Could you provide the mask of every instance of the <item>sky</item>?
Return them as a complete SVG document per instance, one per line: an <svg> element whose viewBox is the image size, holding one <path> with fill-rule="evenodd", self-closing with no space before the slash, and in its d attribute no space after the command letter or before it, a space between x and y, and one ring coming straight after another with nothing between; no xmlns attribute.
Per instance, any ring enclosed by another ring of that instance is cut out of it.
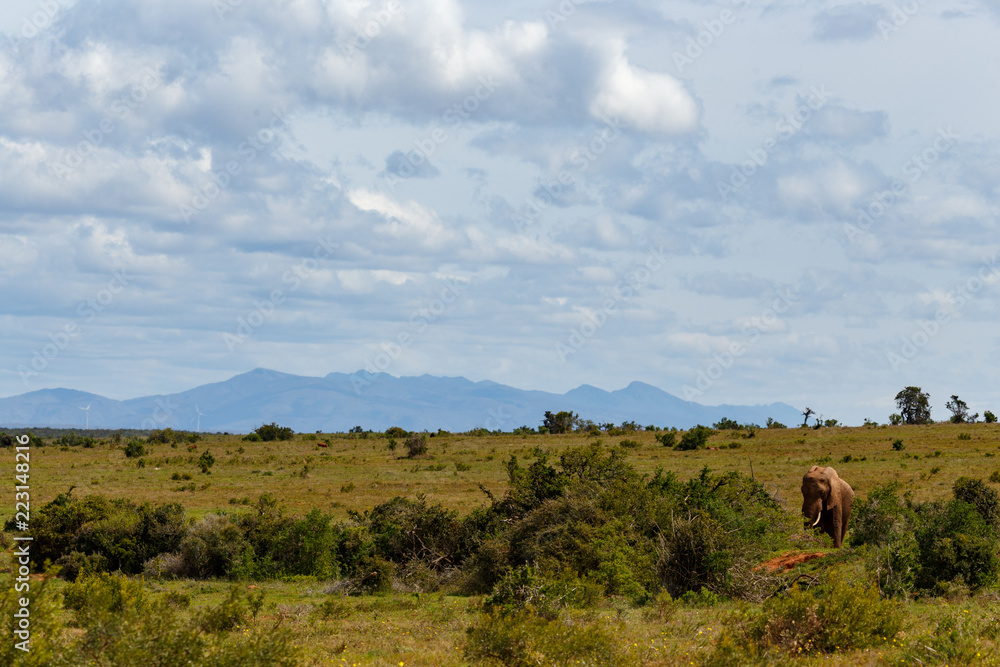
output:
<svg viewBox="0 0 1000 667"><path fill-rule="evenodd" d="M1000 232L1000 4L995 0L868 2L700 0L688 2L365 0L5 0L0 37L0 397L62 386L120 399L181 391L261 367L313 377L333 372L457 376L561 393L585 383L612 390L640 380L700 404L784 402L848 424L887 420L900 389L917 385L930 395L933 418L945 419L948 396L958 394L974 412L1000 411L998 315Z"/></svg>

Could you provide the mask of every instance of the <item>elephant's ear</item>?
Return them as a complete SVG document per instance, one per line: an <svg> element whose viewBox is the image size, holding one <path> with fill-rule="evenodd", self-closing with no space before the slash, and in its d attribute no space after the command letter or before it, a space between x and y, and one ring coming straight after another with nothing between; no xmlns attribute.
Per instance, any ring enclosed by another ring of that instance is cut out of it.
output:
<svg viewBox="0 0 1000 667"><path fill-rule="evenodd" d="M826 501L826 509L831 510L841 507L843 490L841 481L836 471L831 467L827 467L824 473L824 477L829 485L830 491Z"/></svg>

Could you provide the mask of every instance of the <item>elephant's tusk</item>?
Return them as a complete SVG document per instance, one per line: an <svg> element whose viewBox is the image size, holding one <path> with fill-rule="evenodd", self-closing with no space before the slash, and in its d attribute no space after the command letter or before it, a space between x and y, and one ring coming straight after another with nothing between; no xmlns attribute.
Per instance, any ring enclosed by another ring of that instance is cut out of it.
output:
<svg viewBox="0 0 1000 667"><path fill-rule="evenodd" d="M812 525L812 527L814 527L818 525L820 521L821 517L821 514L822 513L818 514L816 520Z"/></svg>

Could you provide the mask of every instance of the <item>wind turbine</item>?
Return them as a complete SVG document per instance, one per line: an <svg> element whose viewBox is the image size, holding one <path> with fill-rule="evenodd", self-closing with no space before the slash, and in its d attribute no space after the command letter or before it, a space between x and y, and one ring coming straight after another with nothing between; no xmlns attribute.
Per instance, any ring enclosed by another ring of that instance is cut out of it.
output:
<svg viewBox="0 0 1000 667"><path fill-rule="evenodd" d="M91 403L85 408L78 408L80 409L86 412L86 428L89 429L89 412L91 408L92 403Z"/></svg>
<svg viewBox="0 0 1000 667"><path fill-rule="evenodd" d="M203 416L204 413L201 413L198 407L197 402L195 405L197 416L197 426L196 428L197 432L200 432L200 416Z"/></svg>

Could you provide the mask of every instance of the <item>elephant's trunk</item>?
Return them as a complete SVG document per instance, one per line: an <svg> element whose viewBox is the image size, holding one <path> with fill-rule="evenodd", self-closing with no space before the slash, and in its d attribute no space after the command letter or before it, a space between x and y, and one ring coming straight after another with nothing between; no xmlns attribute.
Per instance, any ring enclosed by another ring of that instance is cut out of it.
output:
<svg viewBox="0 0 1000 667"><path fill-rule="evenodd" d="M812 523L812 527L816 527L820 523L822 514L822 501L814 503L806 504L803 505L803 513ZM813 516L816 519L813 521Z"/></svg>

